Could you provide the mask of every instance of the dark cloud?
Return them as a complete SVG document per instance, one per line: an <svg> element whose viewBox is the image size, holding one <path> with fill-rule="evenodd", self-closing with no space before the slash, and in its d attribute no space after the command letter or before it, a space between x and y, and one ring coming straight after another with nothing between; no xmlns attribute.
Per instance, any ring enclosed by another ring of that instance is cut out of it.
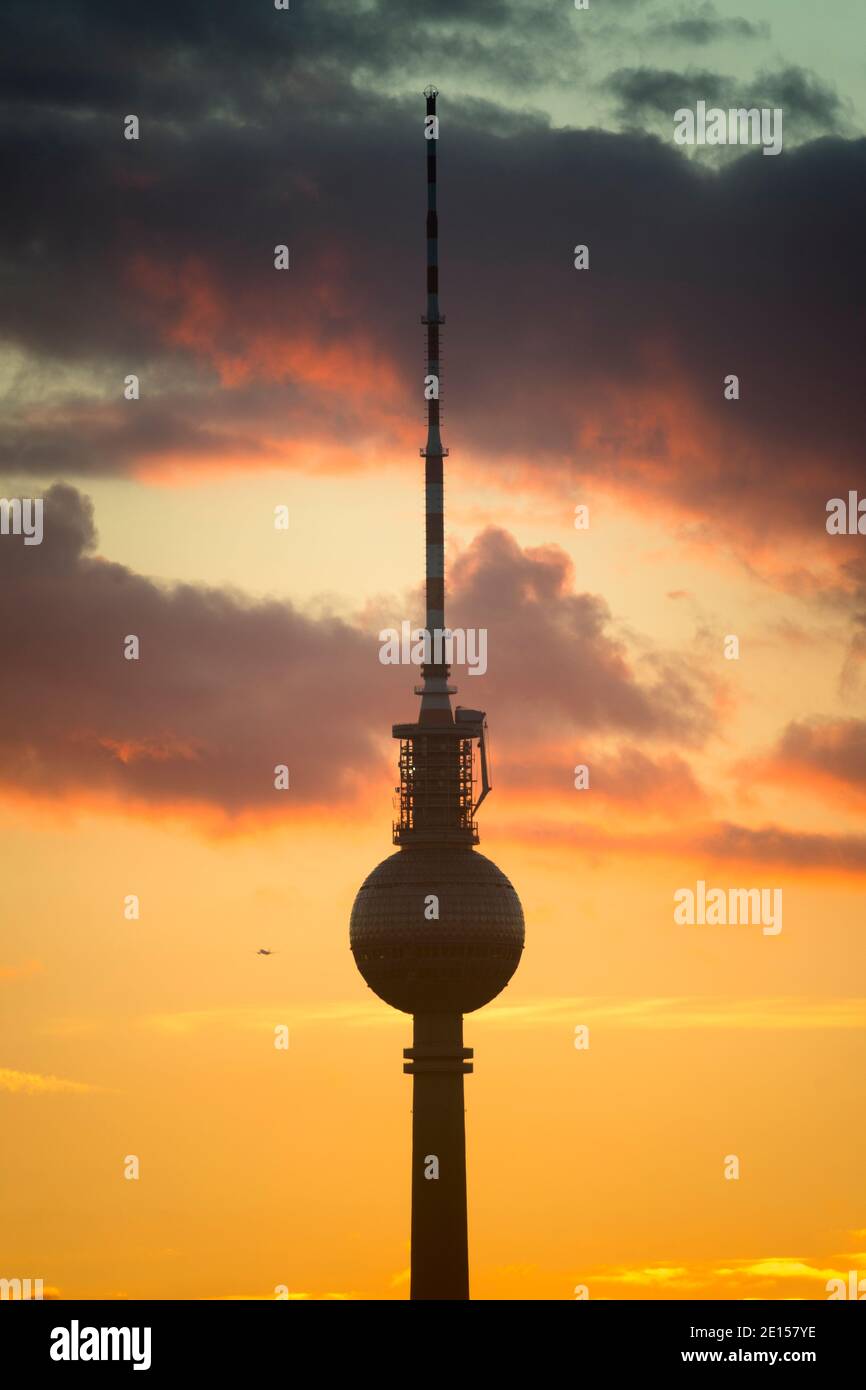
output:
<svg viewBox="0 0 866 1390"><path fill-rule="evenodd" d="M409 0L374 0L362 6L354 0L292 5L289 11L276 11L272 2L241 6L234 0L151 0L145 7L99 0L55 6L34 6L27 0L4 0L0 89L6 102L113 113L122 111L180 121L218 112L239 119L255 119L298 97L321 104L326 97L346 112L363 108L362 87L377 88L416 69L419 88L446 67L452 76L520 83L522 89L575 78L582 38L573 8L534 0L448 0L427 9Z"/></svg>
<svg viewBox="0 0 866 1390"><path fill-rule="evenodd" d="M789 873L820 871L857 875L866 873L866 836L853 834L824 834L792 830L775 825L751 827L729 822L700 823L696 829L678 827L649 830L610 828L594 819L568 822L532 819L521 829L523 837L549 845L555 844L586 849L595 855L609 853L618 855L687 858L696 864L698 875L708 877L707 866L710 862L732 866L755 866L754 874L761 873L764 886L768 886L767 875L771 870Z"/></svg>
<svg viewBox="0 0 866 1390"><path fill-rule="evenodd" d="M648 115L660 115L672 122L675 110L682 107L694 107L699 99L711 104L719 103L730 84L730 79L713 71L691 68L684 72L656 68L651 66L615 69L604 81L603 87L615 99L617 115L624 124L642 124Z"/></svg>
<svg viewBox="0 0 866 1390"><path fill-rule="evenodd" d="M214 421L197 421L195 403L190 401L182 415L161 400L155 411L145 397L144 405L104 406L94 419L93 407L72 399L53 409L45 422L16 423L13 419L0 438L0 467L9 472L45 474L110 474L134 469L150 460L181 453L187 465L197 458L204 463L217 463L223 458L267 461L274 456L261 439L262 416L256 421L257 429L246 434L237 429L220 430ZM123 379L118 375L118 396Z"/></svg>
<svg viewBox="0 0 866 1390"><path fill-rule="evenodd" d="M700 742L712 728L711 690L700 670L679 657L653 652L639 668L623 642L611 632L611 615L604 601L595 595L573 593L573 563L557 545L522 550L509 532L490 527L454 563L449 581L455 590L448 621L457 625L489 628L489 677L456 674L463 702L490 695L491 706L499 710L504 732L515 739L562 737L572 732L626 730L652 737L669 737L684 744Z"/></svg>
<svg viewBox="0 0 866 1390"><path fill-rule="evenodd" d="M754 22L739 16L721 16L710 0L703 3L681 8L678 14L671 16L664 15L650 21L648 33L651 39L662 43L677 42L702 46L721 40L748 40L769 38L770 28L766 22Z"/></svg>
<svg viewBox="0 0 866 1390"><path fill-rule="evenodd" d="M205 807L232 814L250 811L281 814L352 798L372 770L384 777L389 716L411 718L417 669L380 664L378 633L327 615L314 618L285 602L248 602L235 593L187 585L161 585L98 557L91 503L73 488L58 483L44 497L44 542L30 547L13 534L0 539L0 623L4 633L5 669L0 701L0 778L5 787L55 799L110 795L147 806ZM510 707L510 721L498 726L504 747L531 748L554 735L587 728L693 740L708 730L709 714L699 679L655 655L638 667L609 629L610 617L600 599L572 593L570 562L557 548L522 552L507 532L484 533L453 568L454 623L489 628L489 673L482 678L455 671L464 704L488 696ZM290 768L291 790L283 794L273 788L274 767L283 762ZM140 660L125 660L124 639L132 633L140 641ZM394 614L396 628L408 614Z"/></svg>
<svg viewBox="0 0 866 1390"><path fill-rule="evenodd" d="M784 108L787 123L795 122L799 133L807 130L815 134L836 134L845 126L845 106L831 85L821 80L817 75L797 66L788 66L777 70L764 69L758 74L752 85L753 96L747 104L771 105Z"/></svg>
<svg viewBox="0 0 866 1390"><path fill-rule="evenodd" d="M43 797L113 795L146 804L206 805L232 812L252 808L289 813L295 805L323 804L330 796L347 795L376 757L375 732L383 700L383 673L371 638L335 618L310 619L285 602L250 603L231 593L184 585L168 588L94 556L96 539L90 503L72 488L57 484L44 497L44 543L30 547L11 535L0 541L0 606L7 659L0 703L3 783ZM283 762L290 768L291 791L274 790L274 767ZM140 639L140 660L124 659L124 639L132 633Z"/></svg>
<svg viewBox="0 0 866 1390"><path fill-rule="evenodd" d="M850 835L832 835L793 831L774 826L751 828L729 823L723 823L694 838L691 847L719 859L796 869L829 869L856 873L866 871L866 836Z"/></svg>
<svg viewBox="0 0 866 1390"><path fill-rule="evenodd" d="M789 723L781 735L767 768L773 775L805 774L811 785L820 788L823 783L844 793L853 793L862 798L866 793L866 721L855 718L840 719L815 718Z"/></svg>
<svg viewBox="0 0 866 1390"><path fill-rule="evenodd" d="M654 759L636 747L622 747L613 757L594 760L591 772L591 785L600 796L627 805L667 810L672 819L679 819L684 810L693 811L707 803L707 796L687 762L676 754Z"/></svg>
<svg viewBox="0 0 866 1390"><path fill-rule="evenodd" d="M769 160L753 154L712 175L646 137L550 131L528 122L505 138L469 126L447 107L442 142L443 303L448 315L444 385L449 438L501 472L525 456L535 460L534 486L596 474L724 530L750 535L802 528L821 541L825 500L862 479L863 410L857 363L864 270L857 231L863 220L866 142L824 141ZM210 127L184 137L158 130L138 149L115 148L116 130L75 127L58 150L20 129L4 147L4 180L18 191L0 231L0 256L14 272L4 287L6 334L40 361L50 383L53 358L117 381L111 406L88 399L8 412L2 451L9 467L75 473L130 469L138 456L188 446L191 458L228 452L239 439L254 459L256 430L350 446L384 440L402 449L423 363L417 319L423 288L417 110L397 101L345 130L299 115L288 156L282 152L283 127L263 133ZM122 189L112 173L141 158L154 182ZM136 368L142 375L142 402L117 406L123 373ZM271 248L281 236L292 246L293 270L275 283ZM220 384L219 361L252 361L253 380ZM153 396L152 375L163 381L173 368L197 387ZM591 246L590 273L573 271L570 248L580 239ZM741 377L741 401L724 402L721 383L732 369ZM93 219L80 187L100 188L100 216ZM304 363L333 360L333 371L304 379ZM213 296L210 321L196 299ZM49 218L38 169L53 199Z"/></svg>
<svg viewBox="0 0 866 1390"><path fill-rule="evenodd" d="M310 6L285 14L204 1L187 5L64 7L7 6L7 62L25 74L8 98L0 161L7 211L0 227L0 291L5 339L24 355L24 386L9 393L0 438L0 459L8 470L46 478L153 469L163 454L196 466L289 467L336 450L340 467L369 467L386 451L411 451L421 434L424 179L418 102L345 81L345 68L392 25L396 52L408 25L471 25L452 5L430 16L401 4L365 12L351 5ZM804 541L804 565L822 547L843 561L850 547L824 533L825 499L866 483L862 457L864 411L859 358L866 273L859 243L866 207L866 141L823 138L770 159L749 152L718 171L696 166L670 144L643 135L551 129L542 118L443 93L440 157L445 426L454 457L470 451L478 468L565 496L594 478L640 505L678 514L699 539L747 549L793 536ZM684 75L645 68L615 74L609 91L631 112L668 112L698 96L722 100L724 79L705 69ZM833 93L797 68L761 76L763 100L789 103L817 129L840 118ZM491 3L478 13L477 28L510 42L517 33L514 8ZM138 104L143 125L138 144L121 139L121 116ZM123 375L141 374L142 401L120 401ZM290 244L293 269L282 276L272 268L273 246ZM118 88L92 101L84 78L93 71ZM721 386L729 372L740 376L740 401L725 402ZM590 271L573 270L572 246L590 245ZM54 382L60 367L74 369L71 385ZM71 73L66 87L53 81L59 65ZM542 31L555 40L562 15Z"/></svg>
<svg viewBox="0 0 866 1390"><path fill-rule="evenodd" d="M645 66L616 69L603 80L602 89L614 98L619 118L624 125L643 125L653 117L672 124L675 111L684 107L694 108L698 100L724 108L779 107L784 111L784 128L788 142L844 133L846 128L846 107L832 87L802 67L791 65L777 69L764 69L747 82L711 70L690 67L682 71ZM718 156L723 153L722 147L712 147L706 152Z"/></svg>
<svg viewBox="0 0 866 1390"><path fill-rule="evenodd" d="M676 754L650 756L638 747L625 745L610 753L598 751L583 741L575 741L570 756L546 757L535 751L531 757L521 757L519 751L510 752L508 758L497 757L497 774L509 789L521 788L572 797L574 793L575 767L582 764L589 769L589 786L594 801L596 797L643 813L648 810L664 814L672 820L679 820L685 811L692 812L707 805L708 797L688 763Z"/></svg>
<svg viewBox="0 0 866 1390"><path fill-rule="evenodd" d="M866 665L866 559L857 556L845 562L841 570L847 583L846 591L836 597L836 601L846 608L851 608L853 617L853 628L849 648L840 682L842 692L848 696L859 695L863 670Z"/></svg>

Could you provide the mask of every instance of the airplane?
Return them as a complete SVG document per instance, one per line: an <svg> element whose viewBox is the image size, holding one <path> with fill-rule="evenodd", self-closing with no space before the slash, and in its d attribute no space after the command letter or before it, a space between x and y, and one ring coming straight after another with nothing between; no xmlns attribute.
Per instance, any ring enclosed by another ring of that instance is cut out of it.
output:
<svg viewBox="0 0 866 1390"><path fill-rule="evenodd" d="M276 953L269 948L259 948L255 953L262 956L269 956Z"/></svg>

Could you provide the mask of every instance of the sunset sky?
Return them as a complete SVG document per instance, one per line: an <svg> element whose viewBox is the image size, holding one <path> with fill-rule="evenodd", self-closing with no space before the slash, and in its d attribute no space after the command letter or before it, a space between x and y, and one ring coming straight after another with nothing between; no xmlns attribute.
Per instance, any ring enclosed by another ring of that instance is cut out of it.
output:
<svg viewBox="0 0 866 1390"><path fill-rule="evenodd" d="M475 1299L671 1299L824 1299L829 1278L866 1277L866 935L866 534L828 535L827 502L865 492L863 351L866 82L863 0L595 0L582 12L569 0L294 0L288 13L267 1L7 2L1 27L0 496L45 499L43 544L0 534L0 828L5 852L0 894L0 1277L38 1278L58 1298L274 1298L403 1300L408 1296L411 1082L401 1071L412 1022L374 997L354 967L347 936L354 893L391 846L396 721L415 719L417 669L379 663L379 630L423 619L424 85L440 88L439 186L448 620L488 632L488 673L453 672L461 703L489 712L494 790L480 813L481 848L513 881L526 912L526 953L506 993L464 1022L476 1069L466 1084L471 1277ZM674 144L674 111L697 104L783 110L784 151ZM707 886L783 890L784 929L674 923L674 892ZM277 764L290 767L290 790L274 790ZM590 767L590 789L574 789L575 765ZM290 270L274 269L276 245L290 247ZM139 636L140 660L123 659L127 635ZM589 246L589 270L574 269L575 245Z"/></svg>

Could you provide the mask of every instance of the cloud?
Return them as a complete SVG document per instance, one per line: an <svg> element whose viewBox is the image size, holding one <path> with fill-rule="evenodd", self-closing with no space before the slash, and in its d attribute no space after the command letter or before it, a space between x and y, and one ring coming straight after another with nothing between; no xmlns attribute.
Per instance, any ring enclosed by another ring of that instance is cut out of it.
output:
<svg viewBox="0 0 866 1390"><path fill-rule="evenodd" d="M25 1072L6 1068L0 1068L0 1091L12 1094L33 1095L56 1094L83 1094L93 1092L101 1089L93 1085L64 1079L51 1075Z"/></svg>
<svg viewBox="0 0 866 1390"><path fill-rule="evenodd" d="M283 1003L267 1007L231 1007L201 1010L193 1010L148 1016L141 1020L141 1026L147 1030L175 1037L192 1035L208 1029L273 1032L276 1017L287 1017L290 1027L301 1025L307 1027L322 1023L330 1025L388 1026L393 1020L376 1002L325 1004L310 1006Z"/></svg>
<svg viewBox="0 0 866 1390"><path fill-rule="evenodd" d="M783 111L783 128L788 142L847 132L849 117L848 108L831 85L821 80L815 73L796 65L762 69L748 82L709 69L690 67L683 70L663 69L643 65L616 69L603 79L602 89L615 99L617 113L622 123L640 125L660 116L667 124L667 135L677 109L684 107L694 108L698 100L721 108L780 107ZM710 147L702 152L719 158L730 152L720 147Z"/></svg>
<svg viewBox="0 0 866 1390"><path fill-rule="evenodd" d="M803 785L832 801L854 809L866 809L866 721L855 718L839 719L814 717L808 720L792 721L785 727L769 757L742 765L741 775L751 781L765 781Z"/></svg>
<svg viewBox="0 0 866 1390"><path fill-rule="evenodd" d="M720 1264L711 1260L692 1261L687 1264L668 1264L600 1267L587 1273L584 1279L592 1296L703 1299L825 1299L827 1279L841 1277L847 1282L847 1273L797 1256L782 1255L755 1259L744 1258Z"/></svg>
<svg viewBox="0 0 866 1390"><path fill-rule="evenodd" d="M568 825L537 816L529 823L520 824L520 843L536 843L582 849L593 855L688 859L700 870L709 861L720 864L747 866L752 864L786 870L790 873L827 873L841 876L866 873L866 835L810 833L772 825L755 827L724 821L704 823L654 831L610 830L595 823L576 823Z"/></svg>
<svg viewBox="0 0 866 1390"><path fill-rule="evenodd" d="M710 0L690 6L682 6L677 14L651 17L647 29L646 37L651 41L665 44L676 42L698 46L726 40L738 41L769 38L770 26L765 21L754 22L738 16L721 16Z"/></svg>
<svg viewBox="0 0 866 1390"><path fill-rule="evenodd" d="M866 836L838 834L834 835L786 830L777 826L755 828L729 823L721 823L702 833L697 834L691 841L690 850L707 853L711 858L744 863L755 862L794 869L824 869L861 874L866 868Z"/></svg>
<svg viewBox="0 0 866 1390"><path fill-rule="evenodd" d="M650 115L661 115L672 123L675 110L684 106L693 107L699 99L711 104L720 103L724 92L729 89L730 79L711 70L691 68L683 72L644 65L616 69L604 79L604 89L615 98L618 117L626 124L640 124Z"/></svg>
<svg viewBox="0 0 866 1390"><path fill-rule="evenodd" d="M352 1292L347 1293L337 1292L314 1293L289 1291L287 1297L287 1301L348 1301L365 1298L363 1294ZM272 1302L276 1299L273 1292L258 1294L231 1294L219 1296L212 1301L265 1301Z"/></svg>
<svg viewBox="0 0 866 1390"><path fill-rule="evenodd" d="M741 998L690 996L656 997L542 996L514 1004L494 1003L476 1017L476 1023L499 1029L551 1027L573 1029L576 1021L595 1023L609 1030L679 1031L696 1029L782 1031L864 1030L866 1026L866 999L859 997L812 999L804 997ZM149 1032L175 1038L190 1037L209 1030L273 1033L276 1018L286 1021L290 1029L326 1027L400 1029L399 1016L384 1011L376 1000L322 1002L316 1006L285 1001L265 1006L215 1008L142 1016L136 1024ZM107 1019L100 1027L109 1032L115 1023ZM52 1033L67 1031L68 1020L62 1029L52 1028ZM90 1020L92 1033L100 1031Z"/></svg>
<svg viewBox="0 0 866 1390"><path fill-rule="evenodd" d="M489 677L462 679L461 694L467 697L474 687L497 704L499 728L525 744L526 720L531 718L536 737L557 731L560 737L570 730L628 730L648 736L675 737L682 744L699 743L713 727L712 689L699 665L655 651L638 663L630 654L624 641L613 633L610 610L598 595L573 593L573 561L556 545L523 548L502 528L488 527L451 565L450 579L453 589L449 622L488 627ZM608 779L612 787L631 770L639 779L652 774L637 755L624 754L618 768L610 764Z"/></svg>
<svg viewBox="0 0 866 1390"><path fill-rule="evenodd" d="M720 1268L716 1272L720 1278L734 1276L740 1278L746 1275L759 1278L780 1279L795 1279L810 1278L825 1280L833 1277L837 1273L831 1268L817 1268L797 1258L788 1256L741 1263L735 1268Z"/></svg>
<svg viewBox="0 0 866 1390"><path fill-rule="evenodd" d="M378 631L327 615L311 616L287 602L251 602L231 591L159 584L98 557L92 506L70 486L58 483L44 497L44 542L31 548L12 535L0 546L0 615L7 637L7 678L0 692L0 786L61 805L67 798L125 803L130 807L208 808L230 818L250 812L278 817L358 799L372 771L386 775L389 700L404 702L418 671L380 664ZM712 728L712 703L701 671L651 649L633 660L602 599L574 592L572 562L558 547L522 550L508 532L489 528L455 559L452 570L453 612L489 630L489 676L478 679L478 696L509 697L501 733L526 745L525 720L531 712L534 740L549 738L551 731L594 729L698 743ZM629 776L651 781L653 770L635 750L611 770L622 793ZM667 773L685 790L689 779L684 763L668 762ZM289 767L289 791L274 789L275 768ZM139 638L140 659L124 659L128 636ZM463 678L463 690L475 696L472 678Z"/></svg>
<svg viewBox="0 0 866 1390"><path fill-rule="evenodd" d="M821 80L816 74L796 65L790 65L777 69L763 69L757 76L754 83L754 92L760 94L760 104L780 106L784 109L786 121L795 123L799 131L809 127L816 134L833 134L842 130L846 123L844 105L831 85Z"/></svg>
<svg viewBox="0 0 866 1390"><path fill-rule="evenodd" d="M43 14L22 0L8 0L4 12L7 62L0 69L6 100L38 107L49 104L78 111L155 111L164 119L193 121L216 111L239 122L260 119L274 104L300 98L362 102L365 88L404 76L415 52L424 56L415 66L419 91L427 75L445 68L453 75L532 87L575 76L583 41L572 7L555 8L540 0L475 0L469 9L459 0L444 0L433 9L420 9L409 0L372 0L360 8L353 0L335 0L276 13L272 4L242 12L232 0L192 0L181 16L167 0L152 0L145 15L134 8L99 3L97 16L92 5L72 2L58 15Z"/></svg>
<svg viewBox="0 0 866 1390"><path fill-rule="evenodd" d="M575 996L556 998L541 998L514 1005L494 1003L476 1018L483 1023L485 1019L493 1026L561 1026L573 1028L575 1022L594 1022L608 1029L669 1030L687 1029L816 1030L839 1029L861 1031L866 1029L866 999L856 997L839 999L783 998L707 998L699 996L620 998Z"/></svg>
<svg viewBox="0 0 866 1390"><path fill-rule="evenodd" d="M11 471L78 479L97 474L205 477L216 469L381 469L393 466L420 442L420 335L418 102L341 83L333 74L387 22L329 5L315 19L290 13L295 37L322 28L314 103L294 54L283 78L286 44L274 42L276 15L237 20L224 5L205 16L122 19L106 11L98 52L130 72L126 44L140 39L154 60L141 141L119 138L117 110L136 106L136 91L88 86L87 25L71 34L67 83L35 80L48 50L34 38L46 21L15 8L16 62L35 79L28 100L10 111L0 164L11 210L0 228L0 256L9 267L4 306L8 392L0 441L0 461ZM675 537L734 548L755 567L784 572L784 547L809 572L838 574L854 545L824 532L826 498L865 485L858 352L865 271L857 234L865 215L866 141L825 136L844 127L844 113L831 89L803 69L787 67L758 74L753 95L778 104L815 140L770 161L750 152L715 172L694 166L664 137L553 128L543 116L445 92L440 157L447 364L442 387L450 445L476 477L562 498L592 483L629 507L667 518ZM672 111L686 99L725 97L725 78L706 67L680 72L645 67L618 70L606 90L630 118ZM514 39L514 9L490 5L477 23L505 43ZM273 246L284 240L291 248L291 271L273 270ZM122 400L123 377L133 370L141 379L141 400ZM732 370L740 376L740 401L724 401L721 385ZM590 245L590 273L573 270L572 246ZM96 102L88 119L67 119L73 99ZM99 189L101 215L95 220L80 188ZM450 8L429 24L435 29L463 23ZM248 81L230 44L254 58ZM643 208L640 237L633 232L634 206ZM45 186L52 187L52 218L45 216ZM801 345L820 342L820 361Z"/></svg>
<svg viewBox="0 0 866 1390"><path fill-rule="evenodd" d="M63 799L68 793L116 797L146 804L210 804L230 813L249 806L275 807L281 794L274 789L275 766L289 765L290 790L282 794L286 804L324 804L337 792L350 795L361 772L377 761L375 735L385 691L374 638L333 617L308 618L286 602L249 603L233 593L181 585L168 588L93 556L96 538L90 502L66 485L48 491L44 502L45 536L41 547L5 544L0 551L0 607L13 659L0 698L4 784L34 796ZM128 662L123 655L126 635L140 638L140 660ZM323 758L319 738L328 737L328 756Z"/></svg>
<svg viewBox="0 0 866 1390"><path fill-rule="evenodd" d="M698 781L690 765L678 754L649 755L635 746L626 744L609 753L598 751L582 742L575 746L569 758L561 747L547 752L535 748L529 756L517 749L497 758L497 776L511 791L544 789L572 798L574 791L574 768L581 764L588 766L593 796L620 806L664 813L677 820L687 811L704 808L708 805L707 793Z"/></svg>
<svg viewBox="0 0 866 1390"><path fill-rule="evenodd" d="M681 1283L683 1279L689 1273L685 1266L655 1266L641 1269L627 1270L615 1273L611 1272L607 1273L602 1276L606 1282L613 1283L632 1284L650 1288L662 1284L668 1284L672 1282Z"/></svg>
<svg viewBox="0 0 866 1390"><path fill-rule="evenodd" d="M838 605L851 609L853 620L853 629L847 654L840 681L841 694L849 698L859 695L866 654L866 561L858 556L846 560L842 566L842 580L841 591L837 598Z"/></svg>

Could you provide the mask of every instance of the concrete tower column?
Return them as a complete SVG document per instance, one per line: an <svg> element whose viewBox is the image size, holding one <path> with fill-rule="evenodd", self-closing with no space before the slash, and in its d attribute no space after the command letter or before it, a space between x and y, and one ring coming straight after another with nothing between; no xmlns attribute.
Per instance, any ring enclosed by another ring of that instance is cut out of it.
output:
<svg viewBox="0 0 866 1390"><path fill-rule="evenodd" d="M472 1050L463 1047L461 1014L415 1014L414 1019L414 1047L404 1050L404 1071L413 1075L412 1199L411 1232L411 1300L469 1300L468 1242L464 1094L463 1077L472 1071Z"/></svg>

